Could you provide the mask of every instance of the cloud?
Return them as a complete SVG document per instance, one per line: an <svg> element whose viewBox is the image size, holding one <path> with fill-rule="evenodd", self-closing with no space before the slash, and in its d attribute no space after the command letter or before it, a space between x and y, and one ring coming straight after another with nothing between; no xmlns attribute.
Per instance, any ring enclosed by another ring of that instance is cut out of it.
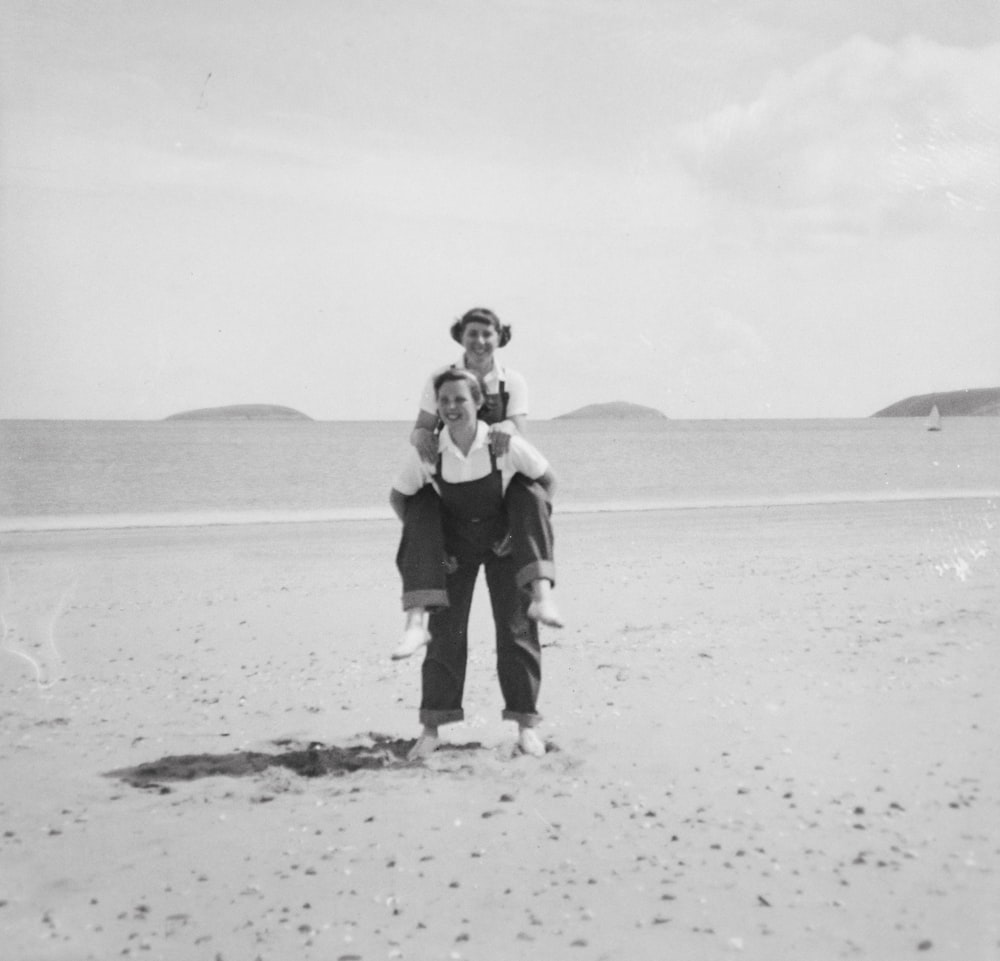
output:
<svg viewBox="0 0 1000 961"><path fill-rule="evenodd" d="M682 160L708 189L752 206L781 211L814 228L859 231L888 227L911 232L949 220L1000 213L1000 44L975 50L946 47L914 37L891 47L858 36L791 74L774 74L753 102L731 105L680 131L677 143Z"/></svg>

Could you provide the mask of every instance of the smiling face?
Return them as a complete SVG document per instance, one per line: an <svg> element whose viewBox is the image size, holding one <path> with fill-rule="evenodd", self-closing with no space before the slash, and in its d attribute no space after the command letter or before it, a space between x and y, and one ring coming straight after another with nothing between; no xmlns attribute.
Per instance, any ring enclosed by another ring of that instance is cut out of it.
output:
<svg viewBox="0 0 1000 961"><path fill-rule="evenodd" d="M444 381L440 386L437 393L437 407L439 416L445 424L454 430L465 430L476 427L478 404L473 395L471 384L465 379Z"/></svg>
<svg viewBox="0 0 1000 961"><path fill-rule="evenodd" d="M476 321L469 321L464 325L461 335L461 343L465 351L466 360L469 366L479 369L488 369L492 365L493 355L498 346L499 337L495 326L489 323Z"/></svg>

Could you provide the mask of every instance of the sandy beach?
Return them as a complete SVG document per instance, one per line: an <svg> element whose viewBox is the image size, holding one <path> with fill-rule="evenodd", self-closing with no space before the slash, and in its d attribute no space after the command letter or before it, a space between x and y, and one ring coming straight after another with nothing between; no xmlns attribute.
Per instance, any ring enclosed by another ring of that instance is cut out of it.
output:
<svg viewBox="0 0 1000 961"><path fill-rule="evenodd" d="M84 961L120 957L238 961L417 959L581 959L944 959L986 961L1000 957L1000 646L1000 504L984 499L557 515L558 595L568 626L544 633L543 728L549 751L540 761L514 751L514 726L501 722L485 591L477 596L465 724L443 729L445 747L424 764L403 761L418 731L419 663L388 659L401 625L394 558L397 524L384 521L3 535L0 784L0 958L21 961Z"/></svg>

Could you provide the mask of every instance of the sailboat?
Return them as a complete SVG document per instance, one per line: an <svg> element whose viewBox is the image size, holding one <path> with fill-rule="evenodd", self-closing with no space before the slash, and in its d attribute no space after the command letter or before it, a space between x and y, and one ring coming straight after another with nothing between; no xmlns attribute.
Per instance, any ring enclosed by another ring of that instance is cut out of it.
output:
<svg viewBox="0 0 1000 961"><path fill-rule="evenodd" d="M932 408L928 416L925 427L929 431L941 431L941 416L936 403Z"/></svg>

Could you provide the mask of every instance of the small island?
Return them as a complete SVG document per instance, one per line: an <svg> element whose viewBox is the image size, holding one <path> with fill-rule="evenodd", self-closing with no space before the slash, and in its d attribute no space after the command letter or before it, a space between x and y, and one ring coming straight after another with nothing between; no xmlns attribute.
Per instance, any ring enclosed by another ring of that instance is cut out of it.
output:
<svg viewBox="0 0 1000 961"><path fill-rule="evenodd" d="M560 415L553 419L598 419L631 420L667 419L666 415L656 409L646 406L623 401L615 401L605 403L591 404L565 414Z"/></svg>
<svg viewBox="0 0 1000 961"><path fill-rule="evenodd" d="M219 407L198 409L174 414L167 417L166 420L285 420L312 421L309 416L297 410L284 406L265 404L242 404Z"/></svg>
<svg viewBox="0 0 1000 961"><path fill-rule="evenodd" d="M941 416L1000 416L1000 387L993 388L968 389L946 392L939 392L913 396L902 400L874 413L872 417L927 417L936 405Z"/></svg>

